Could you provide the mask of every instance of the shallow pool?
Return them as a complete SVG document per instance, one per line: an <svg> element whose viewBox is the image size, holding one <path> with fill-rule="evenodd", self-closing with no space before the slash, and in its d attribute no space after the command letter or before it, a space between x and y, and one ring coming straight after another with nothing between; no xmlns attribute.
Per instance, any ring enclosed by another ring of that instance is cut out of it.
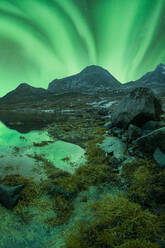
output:
<svg viewBox="0 0 165 248"><path fill-rule="evenodd" d="M85 155L84 157L85 150L79 146L74 144L54 139L49 136L46 130L34 131L24 134L22 134L14 130L10 129L0 122L0 178L2 178L7 174L20 174L24 176L31 176L36 177L35 180L39 180L40 178L46 176L42 168L39 174L35 174L34 168L40 168L42 164L42 160L47 160L53 164L56 167L66 171L70 173L74 173L75 169L82 165L85 161Z"/></svg>

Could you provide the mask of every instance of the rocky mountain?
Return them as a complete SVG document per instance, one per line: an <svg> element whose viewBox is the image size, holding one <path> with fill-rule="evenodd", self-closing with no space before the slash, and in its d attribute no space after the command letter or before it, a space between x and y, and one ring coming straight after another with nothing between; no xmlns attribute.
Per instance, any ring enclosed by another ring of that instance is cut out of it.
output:
<svg viewBox="0 0 165 248"><path fill-rule="evenodd" d="M163 64L159 64L154 71L150 72L149 72L143 76L143 77L136 81L140 81L143 82L147 84L158 84L156 85L160 84L161 86L161 84L165 85L165 65Z"/></svg>
<svg viewBox="0 0 165 248"><path fill-rule="evenodd" d="M15 103L19 102L23 100L24 102L27 101L33 100L39 98L43 98L48 94L47 90L43 89L44 88L39 88L33 87L26 83L21 83L16 89L8 93L3 97L0 99L0 103L5 103L3 102L11 103Z"/></svg>
<svg viewBox="0 0 165 248"><path fill-rule="evenodd" d="M78 92L87 93L91 94L99 92L105 92L108 90L116 89L121 87L121 83L106 70L99 66L93 65L87 67L79 73L65 78L60 79L56 79L51 82L48 87L48 90L57 94L61 93L61 92L65 93L66 92Z"/></svg>
<svg viewBox="0 0 165 248"><path fill-rule="evenodd" d="M0 102L1 106L5 104L9 105L12 104L22 103L26 104L28 101L28 105L30 108L30 104L36 106L40 106L41 103L45 104L54 102L54 97L59 95L66 94L85 94L89 96L102 95L116 96L120 96L127 95L133 88L140 87L146 87L152 89L156 93L163 96L165 95L165 64L159 64L154 71L146 73L144 76L137 80L122 84L106 70L99 66L93 65L89 66L84 69L79 73L71 76L60 79L55 79L48 85L48 89L39 88L33 87L26 83L22 83L14 90L6 94L4 97L0 98Z"/></svg>
<svg viewBox="0 0 165 248"><path fill-rule="evenodd" d="M157 93L165 94L165 65L163 64L159 64L154 71L146 73L146 74L139 79L135 81L133 81L126 83L122 86L125 90L126 89L134 87L147 87L152 89Z"/></svg>

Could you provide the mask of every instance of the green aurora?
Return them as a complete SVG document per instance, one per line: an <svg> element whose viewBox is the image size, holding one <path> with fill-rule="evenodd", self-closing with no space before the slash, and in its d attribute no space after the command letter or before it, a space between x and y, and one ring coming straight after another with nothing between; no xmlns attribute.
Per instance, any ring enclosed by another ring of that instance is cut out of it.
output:
<svg viewBox="0 0 165 248"><path fill-rule="evenodd" d="M2 96L19 85L22 82L26 82L36 87L42 87L47 88L49 82L56 78L60 78L77 73L88 65L94 64L102 66L111 72L119 81L123 83L131 80L135 80L147 72L152 70L160 63L165 63L165 0L0 0L0 75L1 85L0 96Z"/></svg>

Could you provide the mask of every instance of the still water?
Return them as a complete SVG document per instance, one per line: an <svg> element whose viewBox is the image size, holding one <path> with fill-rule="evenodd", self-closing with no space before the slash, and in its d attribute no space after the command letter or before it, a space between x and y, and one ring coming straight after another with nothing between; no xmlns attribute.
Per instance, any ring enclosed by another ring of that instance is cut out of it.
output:
<svg viewBox="0 0 165 248"><path fill-rule="evenodd" d="M85 162L84 150L79 146L69 143L57 140L55 140L48 135L47 131L42 130L38 131L33 131L23 134L11 129L7 128L4 124L0 122L0 181L7 175L11 175L18 174L33 179L36 183L40 183L40 179L45 180L47 177L42 165L43 161L37 161L34 157L38 156L51 162L54 166L70 173L74 173L75 169L80 166ZM63 246L63 232L65 229L62 225L48 231L47 226L42 221L47 217L52 217L56 215L50 206L44 211L34 206L30 208L31 213L35 216L28 225L23 225L20 221L17 216L14 215L12 211L5 208L0 203L0 247L7 248L26 248L55 247L57 248ZM50 199L46 195L41 197L39 204L46 201L48 206L51 205ZM53 241L56 244L51 245Z"/></svg>
<svg viewBox="0 0 165 248"><path fill-rule="evenodd" d="M71 173L84 162L84 149L83 149L77 145L62 141L55 140L48 135L47 131L39 130L41 131L32 131L26 134L22 134L14 130L10 129L0 122L0 178L5 176L7 172L8 173L20 173L24 176L34 176L34 168L39 167L41 163L37 162L33 157L42 157L50 162L56 167ZM35 180L39 180L41 176L44 177L44 173L41 169L40 175L36 176Z"/></svg>

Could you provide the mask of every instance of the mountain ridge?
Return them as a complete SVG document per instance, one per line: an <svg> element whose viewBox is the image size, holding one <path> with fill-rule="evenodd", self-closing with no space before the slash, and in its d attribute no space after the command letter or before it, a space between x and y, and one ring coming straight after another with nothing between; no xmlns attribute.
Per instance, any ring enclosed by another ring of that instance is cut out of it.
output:
<svg viewBox="0 0 165 248"><path fill-rule="evenodd" d="M31 100L33 101L38 100L42 100L54 95L59 95L67 93L72 93L91 94L104 93L102 92L114 94L112 93L115 92L123 94L135 87L148 87L159 93L162 92L163 95L165 92L165 64L159 64L152 72L148 72L136 81L131 81L122 85L115 77L105 69L99 66L93 65L85 67L82 71L74 75L59 79L55 79L48 84L48 89L38 87L34 87L26 83L22 83L15 89L9 92L4 96L0 98L0 103L14 103L23 101L27 102Z"/></svg>
<svg viewBox="0 0 165 248"><path fill-rule="evenodd" d="M158 86L158 85L165 86L165 65L161 63L153 70L154 71L148 72L145 74L140 78L134 81L131 81L124 84L124 86L130 86L141 85L145 84L145 86L149 86L153 85Z"/></svg>

